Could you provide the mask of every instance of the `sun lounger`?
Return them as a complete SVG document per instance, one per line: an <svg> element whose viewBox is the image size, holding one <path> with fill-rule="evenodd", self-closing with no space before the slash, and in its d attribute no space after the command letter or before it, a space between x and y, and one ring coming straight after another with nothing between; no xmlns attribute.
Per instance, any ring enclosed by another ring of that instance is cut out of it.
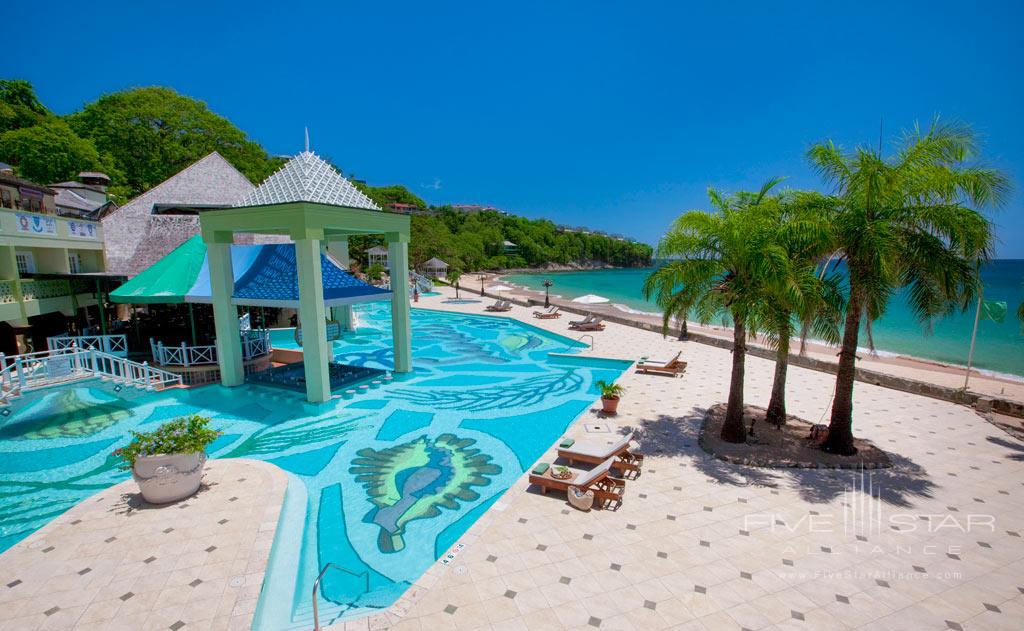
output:
<svg viewBox="0 0 1024 631"><path fill-rule="evenodd" d="M552 306L542 311L534 311L533 314L535 318L542 319L548 319L562 317L558 306Z"/></svg>
<svg viewBox="0 0 1024 631"><path fill-rule="evenodd" d="M588 322L585 322L577 324L570 323L570 328L579 331L599 331L604 330L605 326L600 317L595 317Z"/></svg>
<svg viewBox="0 0 1024 631"><path fill-rule="evenodd" d="M621 504L625 488L625 481L610 477L610 471L614 464L614 459L610 458L588 472L582 472L571 478L564 480L555 479L552 475L554 468L549 468L542 474L530 474L529 479L530 484L539 486L544 495L550 490L555 490L567 492L570 486L575 486L585 491L589 490L593 491L596 502L603 506L610 502Z"/></svg>
<svg viewBox="0 0 1024 631"><path fill-rule="evenodd" d="M590 323L598 319L592 313L588 313L582 320L569 321L569 326L576 326Z"/></svg>
<svg viewBox="0 0 1024 631"><path fill-rule="evenodd" d="M635 432L630 433L614 443L610 445L598 443L594 441L579 441L569 447L557 448L558 457L568 460L570 464L581 462L594 464L601 463L609 459L614 459L613 467L623 473L630 471L638 473L643 462L643 455L631 452L629 448L634 438Z"/></svg>
<svg viewBox="0 0 1024 631"><path fill-rule="evenodd" d="M674 376L684 373L688 363L680 359L682 351L679 351L673 358L667 361L659 361L647 359L637 364L637 370L646 373L652 372L666 374Z"/></svg>
<svg viewBox="0 0 1024 631"><path fill-rule="evenodd" d="M510 300L499 299L494 304L486 306L484 310L495 312L504 312L512 310L512 304Z"/></svg>

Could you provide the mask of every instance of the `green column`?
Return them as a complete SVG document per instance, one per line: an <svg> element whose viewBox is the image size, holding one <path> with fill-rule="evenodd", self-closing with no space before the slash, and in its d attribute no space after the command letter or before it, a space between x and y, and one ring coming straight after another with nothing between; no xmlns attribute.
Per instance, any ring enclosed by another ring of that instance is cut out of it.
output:
<svg viewBox="0 0 1024 631"><path fill-rule="evenodd" d="M238 386L244 382L244 374L240 343L240 333L236 306L231 301L233 290L233 274L230 250L230 240L225 243L208 243L208 258L212 299L215 322L216 343L222 386Z"/></svg>
<svg viewBox="0 0 1024 631"><path fill-rule="evenodd" d="M306 238L295 241L299 294L299 316L302 329L302 344L304 369L308 402L319 403L329 400L331 396L329 380L328 363L332 356L332 346L327 342L325 325L326 313L323 296L322 273L320 262L320 243L318 239Z"/></svg>
<svg viewBox="0 0 1024 631"><path fill-rule="evenodd" d="M389 233L387 237L389 252L389 268L392 294L392 322L394 345L395 372L403 373L412 372L408 264L408 236L397 233Z"/></svg>

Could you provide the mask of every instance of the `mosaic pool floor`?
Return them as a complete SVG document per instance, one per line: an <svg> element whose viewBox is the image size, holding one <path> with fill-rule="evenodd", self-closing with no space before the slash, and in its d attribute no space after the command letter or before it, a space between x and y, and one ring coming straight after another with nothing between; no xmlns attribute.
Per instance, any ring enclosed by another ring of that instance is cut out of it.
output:
<svg viewBox="0 0 1024 631"><path fill-rule="evenodd" d="M208 450L214 458L243 457L270 461L293 475L305 492L300 541L288 541L280 562L273 559L267 577L290 573L292 594L275 593L274 604L260 608L265 628L308 623L312 582L323 563L335 562L358 576L329 572L322 585L323 597L336 605L322 607L321 617L351 615L388 606L476 520L559 436L597 397L595 381L616 379L628 363L560 355L574 350L572 341L511 319L413 310L414 373L349 399L314 407L289 392L255 386L226 389L218 386L148 393L97 383L35 393L19 403L0 427L0 550L6 549L78 501L127 477L109 453L125 441L129 429L151 429L167 419L190 413L209 415L224 435ZM360 330L334 345L336 361L387 370L392 367L389 308L382 302L360 308ZM289 339L284 331L276 342Z"/></svg>

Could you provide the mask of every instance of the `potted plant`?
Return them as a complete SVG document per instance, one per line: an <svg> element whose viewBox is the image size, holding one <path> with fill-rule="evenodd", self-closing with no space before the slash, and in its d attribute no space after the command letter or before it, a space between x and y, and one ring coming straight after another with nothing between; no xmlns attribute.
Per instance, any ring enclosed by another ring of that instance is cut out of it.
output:
<svg viewBox="0 0 1024 631"><path fill-rule="evenodd" d="M617 414L617 409L621 395L625 392L625 388L613 382L609 383L603 380L600 380L595 383L601 392L601 397L604 414L613 415Z"/></svg>
<svg viewBox="0 0 1024 631"><path fill-rule="evenodd" d="M205 448L222 434L208 427L210 419L196 414L166 422L151 432L131 432L133 441L113 453L123 459L122 469L131 471L144 499L151 504L163 504L181 500L194 494L200 486L206 457Z"/></svg>

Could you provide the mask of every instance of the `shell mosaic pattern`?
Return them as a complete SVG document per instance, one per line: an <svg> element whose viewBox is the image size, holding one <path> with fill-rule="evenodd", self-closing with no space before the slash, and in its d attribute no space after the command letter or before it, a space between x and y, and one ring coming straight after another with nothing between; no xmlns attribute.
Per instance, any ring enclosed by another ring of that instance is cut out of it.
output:
<svg viewBox="0 0 1024 631"><path fill-rule="evenodd" d="M471 487L486 486L491 482L488 478L501 472L500 468L490 463L490 457L471 447L476 441L445 433L432 440L425 435L414 440L379 451L369 448L360 450L350 471L358 482L364 486L375 507L364 519L381 527L377 545L382 552L397 552L404 548L405 525L415 519L427 519L439 516L441 509L458 510L460 502L473 502L481 496Z"/></svg>
<svg viewBox="0 0 1024 631"><path fill-rule="evenodd" d="M215 386L148 393L94 381L76 388L30 393L16 403L14 413L0 422L0 548L4 550L90 494L127 478L109 452L127 441L129 429L152 429L165 420L192 413L209 416L223 435L207 450L211 457L244 457L266 460L293 474L305 492L302 535L276 545L293 565L272 561L268 576L284 571L290 589L269 595L261 608L281 608L280 616L265 615L264 629L311 628L309 593L319 568L328 561L369 576L369 589L341 572L327 573L322 584L321 624L390 605L477 520L597 396L594 381L615 379L625 367L605 363L561 362L547 354L564 352L574 343L509 319L412 310L415 372L359 395L319 407L306 405L298 393L247 385L230 389ZM370 303L356 307L360 329L333 344L337 361L374 368L391 369L390 311L387 303ZM278 332L274 345L294 344L292 330ZM64 409L71 410L70 424L59 420Z"/></svg>

